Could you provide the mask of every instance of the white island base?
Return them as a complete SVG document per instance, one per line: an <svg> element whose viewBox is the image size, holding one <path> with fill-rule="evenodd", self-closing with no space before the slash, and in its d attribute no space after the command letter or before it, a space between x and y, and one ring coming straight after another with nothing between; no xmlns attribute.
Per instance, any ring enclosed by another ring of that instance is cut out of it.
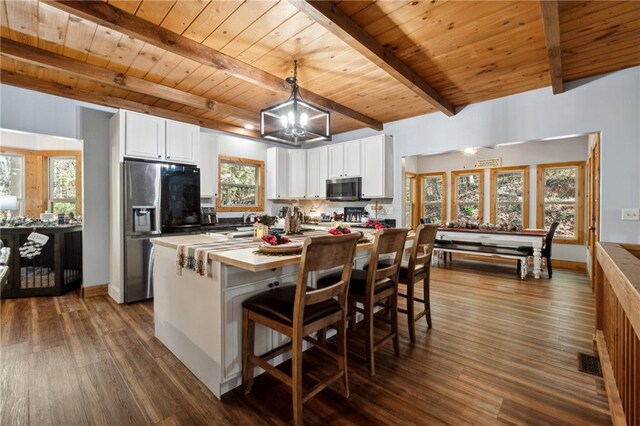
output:
<svg viewBox="0 0 640 426"><path fill-rule="evenodd" d="M275 287L296 284L300 256L273 257L269 256L255 256L254 249L240 249L211 254L209 258L210 276L204 277L189 269L183 269L181 275L177 275L176 258L176 237L154 239L155 260L153 270L155 336L202 382L218 397L241 384L242 303L249 297ZM256 323L255 338L255 352L259 356L288 342L288 337ZM361 244L354 263L360 268L367 259L371 244ZM290 358L290 351L273 359L271 363L276 365ZM256 367L254 376L264 371ZM244 267L233 266L228 263L240 264ZM267 268L273 264L278 267Z"/></svg>
<svg viewBox="0 0 640 426"><path fill-rule="evenodd" d="M176 272L176 250L156 244L153 274L154 280L154 308L155 336L218 397L241 384L241 352L242 302L253 295L273 287L277 281L279 286L295 284L298 266L289 266L261 272L252 272L210 260L211 276L204 277L191 270L183 269L181 277ZM255 348L257 354L262 354L286 342L286 337L272 330L256 325ZM273 360L276 364L286 360L285 355Z"/></svg>

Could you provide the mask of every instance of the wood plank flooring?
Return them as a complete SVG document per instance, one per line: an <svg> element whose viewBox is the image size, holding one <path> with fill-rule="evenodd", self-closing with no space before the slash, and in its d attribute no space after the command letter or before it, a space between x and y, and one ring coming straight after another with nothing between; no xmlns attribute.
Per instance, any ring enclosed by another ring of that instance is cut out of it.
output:
<svg viewBox="0 0 640 426"><path fill-rule="evenodd" d="M391 345L376 354L377 376L370 377L354 343L349 360L351 398L347 400L329 388L305 404L306 424L572 424L611 424L602 379L577 371L577 352L592 353L594 302L586 275L558 270L552 280L517 280L515 268L454 259L453 266L434 268L432 275L433 330L427 331L426 321L417 324L417 344L410 345L405 321L401 315L401 356L394 357ZM153 335L153 302L117 306L108 296L80 299L75 293L60 297L2 300L0 308L1 330L1 424L62 425L89 424L123 425L128 424L227 424L250 425L288 424L292 417L290 392L276 380L264 374L256 379L252 393L246 397L236 389L218 401ZM317 354L307 353L305 368L316 369L324 363Z"/></svg>

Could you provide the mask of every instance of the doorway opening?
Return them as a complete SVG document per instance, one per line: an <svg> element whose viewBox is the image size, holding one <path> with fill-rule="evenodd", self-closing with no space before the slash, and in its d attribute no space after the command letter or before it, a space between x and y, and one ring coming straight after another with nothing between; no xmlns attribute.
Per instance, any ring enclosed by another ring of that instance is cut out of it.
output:
<svg viewBox="0 0 640 426"><path fill-rule="evenodd" d="M82 232L83 196L82 161L83 144L81 140L0 129L1 144L0 149L0 235L0 294L1 298L52 295L59 295L82 284Z"/></svg>

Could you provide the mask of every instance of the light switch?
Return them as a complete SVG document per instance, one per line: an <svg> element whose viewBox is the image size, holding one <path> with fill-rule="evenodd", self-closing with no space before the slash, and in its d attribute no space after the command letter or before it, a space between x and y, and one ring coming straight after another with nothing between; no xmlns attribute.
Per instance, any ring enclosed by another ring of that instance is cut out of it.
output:
<svg viewBox="0 0 640 426"><path fill-rule="evenodd" d="M625 221L639 221L640 219L640 209L638 208L623 208L622 211L622 220Z"/></svg>

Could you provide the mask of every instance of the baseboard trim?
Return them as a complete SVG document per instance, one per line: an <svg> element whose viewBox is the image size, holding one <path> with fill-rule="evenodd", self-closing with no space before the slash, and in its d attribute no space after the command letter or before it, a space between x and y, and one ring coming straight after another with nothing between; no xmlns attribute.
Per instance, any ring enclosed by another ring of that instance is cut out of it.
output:
<svg viewBox="0 0 640 426"><path fill-rule="evenodd" d="M576 271L587 273L587 266L586 262L582 262L562 260L556 260L552 260L554 268Z"/></svg>
<svg viewBox="0 0 640 426"><path fill-rule="evenodd" d="M582 262L554 259L552 259L554 269L555 268L581 272L587 273L587 267L586 262ZM479 256L471 254L459 253L454 253L454 258L458 258L472 260L476 260L495 263L515 265L515 260L511 259L497 258L485 256ZM532 265L532 261L530 259L530 265Z"/></svg>
<svg viewBox="0 0 640 426"><path fill-rule="evenodd" d="M108 294L108 284L100 284L102 285L88 286L81 286L80 293L81 298L88 298L93 297L104 296Z"/></svg>

